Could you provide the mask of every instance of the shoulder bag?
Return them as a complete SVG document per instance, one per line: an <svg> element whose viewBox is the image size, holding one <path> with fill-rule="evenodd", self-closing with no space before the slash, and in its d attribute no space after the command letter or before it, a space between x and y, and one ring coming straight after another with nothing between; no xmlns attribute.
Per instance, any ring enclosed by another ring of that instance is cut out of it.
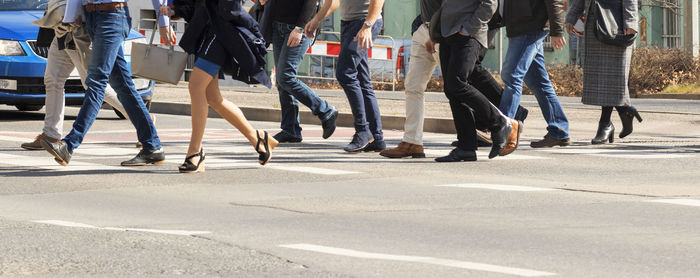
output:
<svg viewBox="0 0 700 278"><path fill-rule="evenodd" d="M153 44L154 34L158 32L158 25L156 21L148 44L133 42L131 53L131 69L134 76L145 78L164 83L177 84L180 80L184 71L188 56L188 54L182 51L176 51L173 44L168 48L163 48Z"/></svg>
<svg viewBox="0 0 700 278"><path fill-rule="evenodd" d="M624 35L623 14L623 6L622 1L616 0L592 0L591 12L592 12L595 18L595 25L594 32L597 39L605 44L623 47L627 47L633 44L636 40L637 34L629 35Z"/></svg>

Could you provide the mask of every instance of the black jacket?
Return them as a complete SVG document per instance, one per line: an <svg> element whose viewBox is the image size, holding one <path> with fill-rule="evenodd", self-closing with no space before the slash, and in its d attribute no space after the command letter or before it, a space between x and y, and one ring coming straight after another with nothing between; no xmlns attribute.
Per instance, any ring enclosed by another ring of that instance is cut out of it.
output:
<svg viewBox="0 0 700 278"><path fill-rule="evenodd" d="M269 76L265 73L266 56L265 42L259 30L258 23L241 7L241 0L177 0L173 1L175 13L174 17L180 17L186 20L188 25L179 44L187 53L196 54L200 43L207 33L213 32L223 41L226 51L232 59L226 62L222 68L225 73L230 75L235 79L250 84L260 83L270 88L271 84Z"/></svg>
<svg viewBox="0 0 700 278"><path fill-rule="evenodd" d="M507 37L513 37L531 34L545 29L549 26L550 36L564 36L564 0L504 0L503 17L503 22L506 27Z"/></svg>

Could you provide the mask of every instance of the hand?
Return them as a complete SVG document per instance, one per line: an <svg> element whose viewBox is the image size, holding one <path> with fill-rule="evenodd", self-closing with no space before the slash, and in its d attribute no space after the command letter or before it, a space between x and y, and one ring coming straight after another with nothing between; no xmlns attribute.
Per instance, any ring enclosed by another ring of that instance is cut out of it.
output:
<svg viewBox="0 0 700 278"><path fill-rule="evenodd" d="M308 38L314 38L316 30L319 28L320 24L320 20L318 20L315 16L313 19L306 24L305 29L304 27L305 32L304 32Z"/></svg>
<svg viewBox="0 0 700 278"><path fill-rule="evenodd" d="M424 45L426 49L427 52L432 54L436 52L435 45L435 43L431 40L427 40Z"/></svg>
<svg viewBox="0 0 700 278"><path fill-rule="evenodd" d="M624 35L633 35L637 33L637 31L631 28L625 28L624 31Z"/></svg>
<svg viewBox="0 0 700 278"><path fill-rule="evenodd" d="M566 42L563 36L552 36L551 39L552 45L554 48L554 49L558 50L562 49L565 44L566 46Z"/></svg>
<svg viewBox="0 0 700 278"><path fill-rule="evenodd" d="M573 24L569 23L565 23L564 27L565 27L566 30L569 35L574 35L573 28Z"/></svg>
<svg viewBox="0 0 700 278"><path fill-rule="evenodd" d="M264 6L266 4L267 0L257 0L261 3L260 4Z"/></svg>
<svg viewBox="0 0 700 278"><path fill-rule="evenodd" d="M159 27L159 30L161 39L166 46L170 46L175 43L176 39L176 37L175 33L172 29L171 26L162 26L164 27Z"/></svg>
<svg viewBox="0 0 700 278"><path fill-rule="evenodd" d="M171 16L173 16L175 12L166 5L160 5L160 15Z"/></svg>
<svg viewBox="0 0 700 278"><path fill-rule="evenodd" d="M298 28L294 28L294 30L292 30L290 34L286 45L289 47L295 47L299 45L302 39L302 33Z"/></svg>
<svg viewBox="0 0 700 278"><path fill-rule="evenodd" d="M359 45L361 51L363 51L371 47L372 47L372 37L371 28L369 27L363 26L357 34L353 41L357 41Z"/></svg>

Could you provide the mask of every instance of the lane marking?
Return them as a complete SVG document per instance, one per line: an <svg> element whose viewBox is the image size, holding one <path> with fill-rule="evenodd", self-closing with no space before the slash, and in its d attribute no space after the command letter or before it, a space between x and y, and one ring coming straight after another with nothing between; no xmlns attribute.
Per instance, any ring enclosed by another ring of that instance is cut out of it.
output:
<svg viewBox="0 0 700 278"><path fill-rule="evenodd" d="M82 228L113 231L130 232L128 231L151 233L166 234L175 235L190 236L195 235L210 234L210 231L199 231L177 230L146 229L140 228L109 227L99 227L87 224L68 221L58 220L35 220L30 222L52 225L75 228Z"/></svg>
<svg viewBox="0 0 700 278"><path fill-rule="evenodd" d="M536 187L522 186L511 185L491 184L483 184L471 183L469 184L455 184L433 185L439 187L454 187L459 188L478 189L482 189L504 191L513 191L526 192L549 191L554 191L558 189Z"/></svg>
<svg viewBox="0 0 700 278"><path fill-rule="evenodd" d="M700 200L688 199L661 199L657 200L649 200L645 202L651 202L662 203L679 205L690 206L700 207Z"/></svg>
<svg viewBox="0 0 700 278"><path fill-rule="evenodd" d="M378 253L366 252L348 249L329 247L304 243L300 244L293 244L279 245L279 247L300 250L316 252L335 255L357 258L395 261L421 263L473 270L499 273L525 277L536 277L557 275L554 273L528 269L473 262L420 256L412 256Z"/></svg>
<svg viewBox="0 0 700 278"><path fill-rule="evenodd" d="M269 165L269 168L271 168L279 170L290 171L307 173L325 175L341 175L358 174L362 172L351 171L339 170L322 168L310 167L299 166L277 165Z"/></svg>
<svg viewBox="0 0 700 278"><path fill-rule="evenodd" d="M55 162L53 156L52 156L44 151L45 156L40 157L32 156L25 156L6 154L0 154L0 164L16 166L23 168L37 168L60 171L80 171L103 170L125 171L130 170L139 170L132 167L112 166L71 160L67 166L61 166Z"/></svg>
<svg viewBox="0 0 700 278"><path fill-rule="evenodd" d="M501 160L521 160L542 159L550 159L552 158L538 156L524 155L515 153L505 156L500 156L496 159ZM444 156L448 154L450 150L424 150L425 154L435 156ZM477 151L477 160L488 160L488 152L482 151Z"/></svg>

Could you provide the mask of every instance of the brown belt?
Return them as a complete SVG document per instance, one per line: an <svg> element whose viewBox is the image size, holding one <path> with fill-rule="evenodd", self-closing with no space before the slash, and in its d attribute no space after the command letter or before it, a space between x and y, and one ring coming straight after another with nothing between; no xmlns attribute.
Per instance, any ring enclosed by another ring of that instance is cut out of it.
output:
<svg viewBox="0 0 700 278"><path fill-rule="evenodd" d="M88 4L84 6L86 11L89 12L93 12L97 11L104 12L112 12L117 11L118 8L126 7L128 3L124 2L119 2L115 3L110 3L92 4Z"/></svg>

